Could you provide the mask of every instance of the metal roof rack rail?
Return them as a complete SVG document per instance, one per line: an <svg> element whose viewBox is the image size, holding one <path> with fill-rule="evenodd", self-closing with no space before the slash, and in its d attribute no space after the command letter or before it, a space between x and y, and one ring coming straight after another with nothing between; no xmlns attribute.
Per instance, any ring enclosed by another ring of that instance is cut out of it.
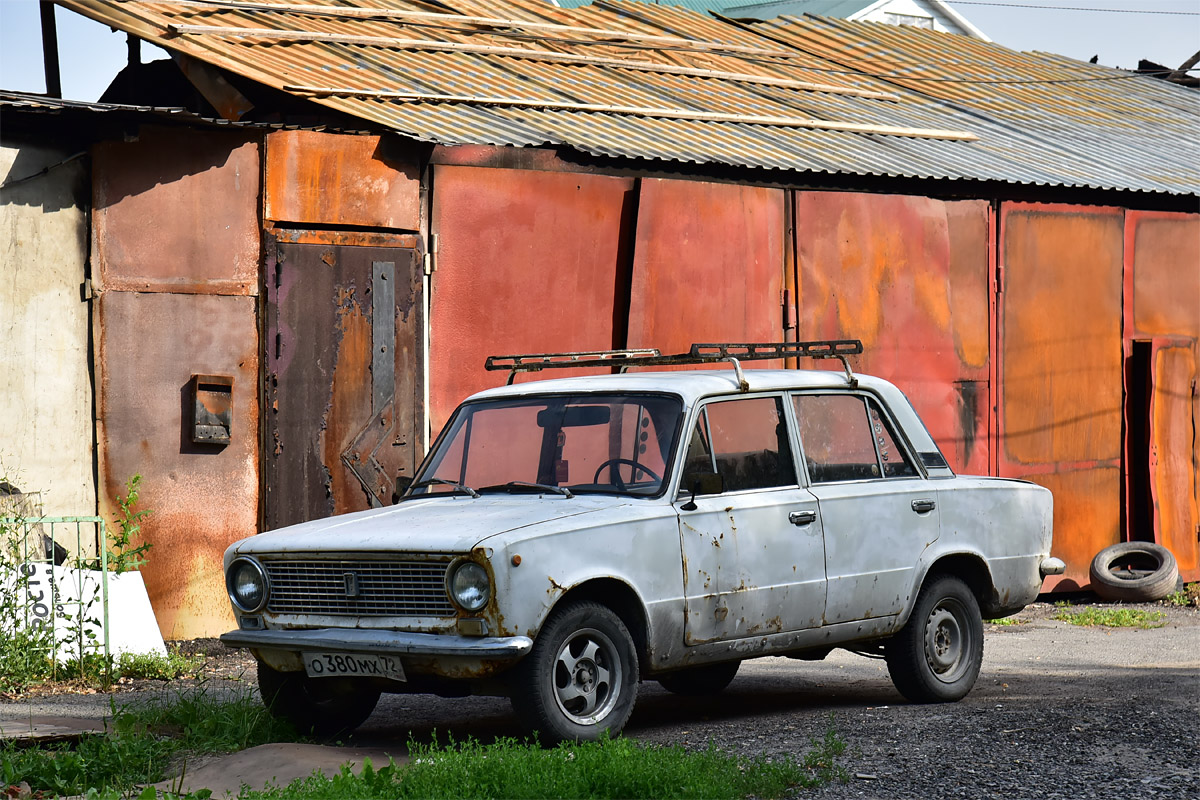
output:
<svg viewBox="0 0 1200 800"><path fill-rule="evenodd" d="M489 356L484 363L487 370L510 370L507 384L512 384L517 373L532 372L555 368L619 368L623 372L630 367L643 367L704 364L729 362L733 365L739 385L744 392L749 387L739 361L809 357L814 358L836 358L841 361L849 384L853 387L858 383L845 356L863 353L861 340L821 340L806 342L755 343L693 343L687 353L663 355L656 348Z"/></svg>

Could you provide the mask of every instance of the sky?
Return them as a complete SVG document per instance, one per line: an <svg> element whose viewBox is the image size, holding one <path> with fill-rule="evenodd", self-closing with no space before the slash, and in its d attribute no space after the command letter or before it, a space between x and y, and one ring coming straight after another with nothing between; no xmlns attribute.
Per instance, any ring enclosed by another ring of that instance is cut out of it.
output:
<svg viewBox="0 0 1200 800"><path fill-rule="evenodd" d="M1200 49L1200 0L950 0L952 7L993 40L1015 50L1052 52L1085 61L1098 55L1100 64L1133 69L1142 58L1176 68ZM71 100L96 101L127 59L126 36L61 7L56 9L64 97ZM45 92L38 0L0 0L0 89L33 92ZM146 61L167 57L165 51L143 44L142 59Z"/></svg>

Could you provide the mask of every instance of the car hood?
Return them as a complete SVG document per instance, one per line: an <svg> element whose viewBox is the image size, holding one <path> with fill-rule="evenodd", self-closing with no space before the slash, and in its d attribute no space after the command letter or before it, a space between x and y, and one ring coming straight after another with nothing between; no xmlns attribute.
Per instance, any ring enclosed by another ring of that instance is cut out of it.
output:
<svg viewBox="0 0 1200 800"><path fill-rule="evenodd" d="M630 503L631 499L606 495L591 495L568 498L557 495L485 495L478 498L463 496L445 496L406 500L396 505L307 522L250 537L233 545L231 549L236 554L280 552L333 551L364 551L454 553L467 552L490 537L549 522L613 509Z"/></svg>

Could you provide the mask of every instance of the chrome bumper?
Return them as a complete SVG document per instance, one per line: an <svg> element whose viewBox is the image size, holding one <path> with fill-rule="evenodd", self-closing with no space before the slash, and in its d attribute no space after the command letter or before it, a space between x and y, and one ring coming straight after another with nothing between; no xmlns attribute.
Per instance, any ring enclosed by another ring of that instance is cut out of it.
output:
<svg viewBox="0 0 1200 800"><path fill-rule="evenodd" d="M323 628L300 630L236 630L223 634L219 639L230 648L267 648L294 652L307 651L423 656L459 656L486 659L517 659L528 653L534 641L526 636L500 637L466 637L450 635L357 629Z"/></svg>
<svg viewBox="0 0 1200 800"><path fill-rule="evenodd" d="M1039 569L1042 577L1063 574L1065 571L1065 562L1055 557L1047 557L1042 559Z"/></svg>

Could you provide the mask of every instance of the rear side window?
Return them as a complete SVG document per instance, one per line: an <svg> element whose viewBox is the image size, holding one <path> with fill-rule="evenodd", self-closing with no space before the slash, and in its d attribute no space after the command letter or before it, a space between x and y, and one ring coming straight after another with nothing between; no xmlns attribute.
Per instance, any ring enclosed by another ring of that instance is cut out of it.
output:
<svg viewBox="0 0 1200 800"><path fill-rule="evenodd" d="M716 472L723 477L725 492L796 485L797 481L780 397L754 397L710 403L704 406L691 436L684 473Z"/></svg>
<svg viewBox="0 0 1200 800"><path fill-rule="evenodd" d="M801 441L811 480L817 483L918 476L918 472L898 445L890 425L874 401L857 395L837 394L833 395L796 395L794 401Z"/></svg>

